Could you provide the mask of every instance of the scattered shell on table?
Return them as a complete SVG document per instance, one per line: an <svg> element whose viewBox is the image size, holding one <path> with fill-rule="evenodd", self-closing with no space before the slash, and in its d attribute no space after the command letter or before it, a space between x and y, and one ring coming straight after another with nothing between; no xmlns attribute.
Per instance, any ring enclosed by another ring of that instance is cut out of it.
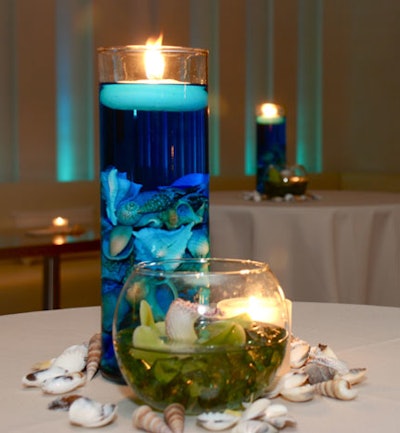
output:
<svg viewBox="0 0 400 433"><path fill-rule="evenodd" d="M101 333L95 333L89 341L88 348L87 358L86 371L87 381L92 380L98 370L100 364L101 354Z"/></svg>
<svg viewBox="0 0 400 433"><path fill-rule="evenodd" d="M351 400L355 398L358 393L355 389L351 387L350 383L344 379L341 378L337 379L331 380L318 383L314 386L315 389L319 394L342 400Z"/></svg>
<svg viewBox="0 0 400 433"><path fill-rule="evenodd" d="M298 387L288 388L284 388L280 394L285 398L290 401L297 402L303 402L313 400L315 392L313 385L309 384L306 384Z"/></svg>
<svg viewBox="0 0 400 433"><path fill-rule="evenodd" d="M185 409L183 405L179 403L172 403L165 408L164 413L164 419L166 423L169 427L173 433L183 433L184 429L185 417Z"/></svg>
<svg viewBox="0 0 400 433"><path fill-rule="evenodd" d="M339 359L331 347L327 345L321 344L315 346L311 346L302 339L292 338L290 345L291 352L290 359L291 371L283 375L266 394L266 397L273 398L280 395L288 400L298 402L309 401L317 394L339 399L344 400L352 400L357 396L358 392L351 387L361 382L366 377L366 368L349 368L345 362Z"/></svg>
<svg viewBox="0 0 400 433"><path fill-rule="evenodd" d="M87 344L80 344L71 346L64 350L53 362L52 366L56 366L64 368L68 372L78 372L82 371L85 367L88 353L88 348Z"/></svg>
<svg viewBox="0 0 400 433"><path fill-rule="evenodd" d="M290 416L286 407L282 404L273 404L268 398L261 398L249 404L245 403L246 409L242 412L235 412L227 410L219 413L203 413L197 417L197 423L204 428L211 431L224 430L233 427L232 433L270 433L277 432L287 426L294 426L296 423L293 417Z"/></svg>
<svg viewBox="0 0 400 433"><path fill-rule="evenodd" d="M47 379L42 383L41 388L44 393L51 394L63 394L71 391L85 384L86 380L85 374L81 372L74 372L61 375Z"/></svg>
<svg viewBox="0 0 400 433"><path fill-rule="evenodd" d="M149 433L172 433L172 431L164 421L164 420L147 405L141 405L133 412L132 419L133 426L136 428L141 429Z"/></svg>
<svg viewBox="0 0 400 433"><path fill-rule="evenodd" d="M72 403L79 398L83 397L82 396L78 394L70 394L70 395L59 397L49 403L48 408L48 409L53 410L68 411Z"/></svg>
<svg viewBox="0 0 400 433"><path fill-rule="evenodd" d="M290 367L296 369L302 367L308 358L311 346L305 341L297 338L292 340L291 344L290 359Z"/></svg>
<svg viewBox="0 0 400 433"><path fill-rule="evenodd" d="M241 417L241 420L246 420L253 419L261 417L265 414L267 409L271 404L271 400L270 400L266 398L261 398L254 401L254 402L247 406Z"/></svg>
<svg viewBox="0 0 400 433"><path fill-rule="evenodd" d="M335 378L341 377L341 378L346 380L352 385L358 384L359 383L364 380L366 373L366 368L351 368L347 373L339 376L335 376Z"/></svg>
<svg viewBox="0 0 400 433"><path fill-rule="evenodd" d="M197 423L204 428L208 430L215 431L225 430L229 428L234 426L238 422L240 418L240 414L232 413L226 411L224 412L209 412L201 414L197 418Z"/></svg>
<svg viewBox="0 0 400 433"><path fill-rule="evenodd" d="M32 367L32 371L22 378L22 384L27 387L44 387L43 391L47 393L66 393L84 384L85 380L91 380L97 372L99 366L101 354L101 334L97 333L90 338L89 343L84 343L70 346L63 351L60 355L48 361L37 363ZM86 369L86 375L82 372Z"/></svg>
<svg viewBox="0 0 400 433"><path fill-rule="evenodd" d="M237 424L232 430L232 433L278 433L278 429L272 425L259 420L247 420Z"/></svg>
<svg viewBox="0 0 400 433"><path fill-rule="evenodd" d="M72 424L88 427L98 427L106 425L110 423L115 419L117 412L117 406L114 404L106 403L104 404L85 397L82 397L74 400L69 409L69 419Z"/></svg>
<svg viewBox="0 0 400 433"><path fill-rule="evenodd" d="M65 369L61 367L51 367L46 369L38 370L29 373L22 378L22 384L27 387L41 387L44 381L50 378L54 378L55 377L66 373Z"/></svg>

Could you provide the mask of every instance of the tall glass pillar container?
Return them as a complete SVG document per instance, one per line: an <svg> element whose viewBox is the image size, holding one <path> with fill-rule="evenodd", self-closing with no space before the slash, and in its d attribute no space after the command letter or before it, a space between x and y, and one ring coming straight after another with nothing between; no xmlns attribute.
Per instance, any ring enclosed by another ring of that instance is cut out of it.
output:
<svg viewBox="0 0 400 433"><path fill-rule="evenodd" d="M101 371L104 376L116 380L122 380L115 356L112 340L112 323L115 306L121 290L134 265L140 262L162 259L196 258L209 256L208 103L207 74L208 51L200 49L154 45L101 48L98 51L99 69L101 221L102 285L102 348ZM156 296L171 296L170 290Z"/></svg>

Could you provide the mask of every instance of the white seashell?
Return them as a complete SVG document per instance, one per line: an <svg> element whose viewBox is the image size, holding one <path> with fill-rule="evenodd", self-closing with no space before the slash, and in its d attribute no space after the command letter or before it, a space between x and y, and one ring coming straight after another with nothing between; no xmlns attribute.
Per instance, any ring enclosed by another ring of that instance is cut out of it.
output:
<svg viewBox="0 0 400 433"><path fill-rule="evenodd" d="M29 373L22 378L22 385L29 387L40 387L45 380L51 378L67 373L64 368L55 366L56 367L51 367L47 369L39 370Z"/></svg>
<svg viewBox="0 0 400 433"><path fill-rule="evenodd" d="M294 388L301 386L306 382L308 378L307 374L290 371L281 377L280 379L273 389L266 393L266 396L270 398L275 398L280 394L283 389L287 389Z"/></svg>
<svg viewBox="0 0 400 433"><path fill-rule="evenodd" d="M355 398L358 394L356 390L352 388L350 384L347 380L343 379L337 379L319 383L314 385L316 392L322 395L342 400L351 400Z"/></svg>
<svg viewBox="0 0 400 433"><path fill-rule="evenodd" d="M296 369L302 367L307 361L310 350L310 345L306 341L298 339L294 339L290 344L290 367Z"/></svg>
<svg viewBox="0 0 400 433"><path fill-rule="evenodd" d="M257 420L247 420L237 424L232 430L232 433L278 433L278 430L272 425L266 422L261 421Z"/></svg>
<svg viewBox="0 0 400 433"><path fill-rule="evenodd" d="M335 370L327 366L312 362L310 362L304 367L304 371L308 376L308 380L310 384L313 384L333 379L336 373Z"/></svg>
<svg viewBox="0 0 400 433"><path fill-rule="evenodd" d="M192 343L197 340L197 335L194 328L194 324L197 318L200 316L197 310L197 304L177 298L171 304L166 315L165 322L167 336L171 339L177 341Z"/></svg>
<svg viewBox="0 0 400 433"><path fill-rule="evenodd" d="M286 406L282 404L272 404L266 409L265 414L265 416L267 419L276 417L280 417L285 416L288 414L288 410Z"/></svg>
<svg viewBox="0 0 400 433"><path fill-rule="evenodd" d="M334 357L319 356L319 355L311 358L309 362L312 363L318 364L329 368L335 371L339 374L341 375L345 374L349 372L349 369L347 365L342 361Z"/></svg>
<svg viewBox="0 0 400 433"><path fill-rule="evenodd" d="M55 410L68 411L73 402L79 398L82 398L82 396L77 394L72 394L65 396L56 398L56 399L49 403L48 408L48 409L53 410Z"/></svg>
<svg viewBox="0 0 400 433"><path fill-rule="evenodd" d="M225 412L209 412L198 415L197 420L198 424L207 430L216 431L224 430L230 428L236 424L240 420L240 415L235 415L231 413Z"/></svg>
<svg viewBox="0 0 400 433"><path fill-rule="evenodd" d="M321 344L321 343L316 346L312 347L310 351L310 356L312 357L316 357L320 356L325 357L338 359L337 355L336 354L329 345Z"/></svg>
<svg viewBox="0 0 400 433"><path fill-rule="evenodd" d="M87 344L80 344L71 346L66 349L57 357L53 363L53 366L63 367L67 372L79 372L85 369L88 350Z"/></svg>
<svg viewBox="0 0 400 433"><path fill-rule="evenodd" d="M93 378L97 371L99 367L101 355L101 333L97 333L93 335L89 341L87 355L86 371L87 381L89 381Z"/></svg>
<svg viewBox="0 0 400 433"><path fill-rule="evenodd" d="M293 388L284 389L281 391L281 395L288 400L295 402L302 402L311 400L314 396L314 386L309 384L307 384L302 386Z"/></svg>
<svg viewBox="0 0 400 433"><path fill-rule="evenodd" d="M286 427L287 426L294 426L297 424L295 419L292 417L288 415L284 415L284 416L273 417L273 418L268 419L268 423L269 423L275 427L280 430Z"/></svg>
<svg viewBox="0 0 400 433"><path fill-rule="evenodd" d="M246 420L255 419L264 416L265 412L270 405L271 405L271 401L267 398L260 398L251 403L245 410L242 415L241 420L245 421Z"/></svg>
<svg viewBox="0 0 400 433"><path fill-rule="evenodd" d="M150 433L172 433L171 429L168 426L150 407L146 405L142 405L137 408L133 413L132 417L133 427L144 430Z"/></svg>
<svg viewBox="0 0 400 433"><path fill-rule="evenodd" d="M346 380L352 385L360 383L364 378L365 378L367 369L365 368L353 368L349 370L349 372L345 374L334 378L339 378L339 377Z"/></svg>
<svg viewBox="0 0 400 433"><path fill-rule="evenodd" d="M75 389L84 384L86 380L86 376L81 372L74 372L61 375L47 379L42 383L41 388L44 393L51 394L63 394L71 391Z"/></svg>
<svg viewBox="0 0 400 433"><path fill-rule="evenodd" d="M72 424L87 427L99 427L110 423L115 419L117 412L117 405L108 403L104 404L85 397L78 398L71 405L69 411L69 419Z"/></svg>
<svg viewBox="0 0 400 433"><path fill-rule="evenodd" d="M164 413L164 419L166 423L169 427L173 433L183 433L184 429L185 413L185 409L183 405L178 403L172 403L165 408Z"/></svg>

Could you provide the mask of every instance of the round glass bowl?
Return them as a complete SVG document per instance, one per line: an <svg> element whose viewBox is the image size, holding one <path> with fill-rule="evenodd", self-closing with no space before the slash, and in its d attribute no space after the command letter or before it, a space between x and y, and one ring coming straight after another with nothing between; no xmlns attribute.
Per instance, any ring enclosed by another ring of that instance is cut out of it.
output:
<svg viewBox="0 0 400 433"><path fill-rule="evenodd" d="M145 262L136 266L124 285L116 307L113 324L114 345L120 369L126 381L130 385L138 399L159 410L174 402L184 404L187 414L242 408L242 403L261 397L273 380L283 360L288 342L289 319L283 292L277 280L267 264L248 260L200 258Z"/></svg>
<svg viewBox="0 0 400 433"><path fill-rule="evenodd" d="M265 182L265 194L269 197L282 197L288 194L297 195L304 195L307 189L308 179L306 171L304 167L300 165L295 165L281 168L271 165L268 170L267 180Z"/></svg>

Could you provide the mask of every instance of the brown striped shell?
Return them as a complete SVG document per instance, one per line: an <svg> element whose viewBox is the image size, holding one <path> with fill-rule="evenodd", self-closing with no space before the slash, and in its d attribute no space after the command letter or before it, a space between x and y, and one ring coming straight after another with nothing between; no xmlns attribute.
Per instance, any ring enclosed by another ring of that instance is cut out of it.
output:
<svg viewBox="0 0 400 433"><path fill-rule="evenodd" d="M95 333L89 341L87 357L86 372L86 380L89 381L94 377L99 367L101 356L101 333Z"/></svg>
<svg viewBox="0 0 400 433"><path fill-rule="evenodd" d="M161 417L158 416L149 406L145 405L140 405L133 413L132 417L133 427L144 430L149 433L172 433L171 429L168 426Z"/></svg>
<svg viewBox="0 0 400 433"><path fill-rule="evenodd" d="M184 429L185 415L185 409L183 405L178 403L172 403L165 408L164 413L164 419L166 423L173 433L183 433Z"/></svg>

